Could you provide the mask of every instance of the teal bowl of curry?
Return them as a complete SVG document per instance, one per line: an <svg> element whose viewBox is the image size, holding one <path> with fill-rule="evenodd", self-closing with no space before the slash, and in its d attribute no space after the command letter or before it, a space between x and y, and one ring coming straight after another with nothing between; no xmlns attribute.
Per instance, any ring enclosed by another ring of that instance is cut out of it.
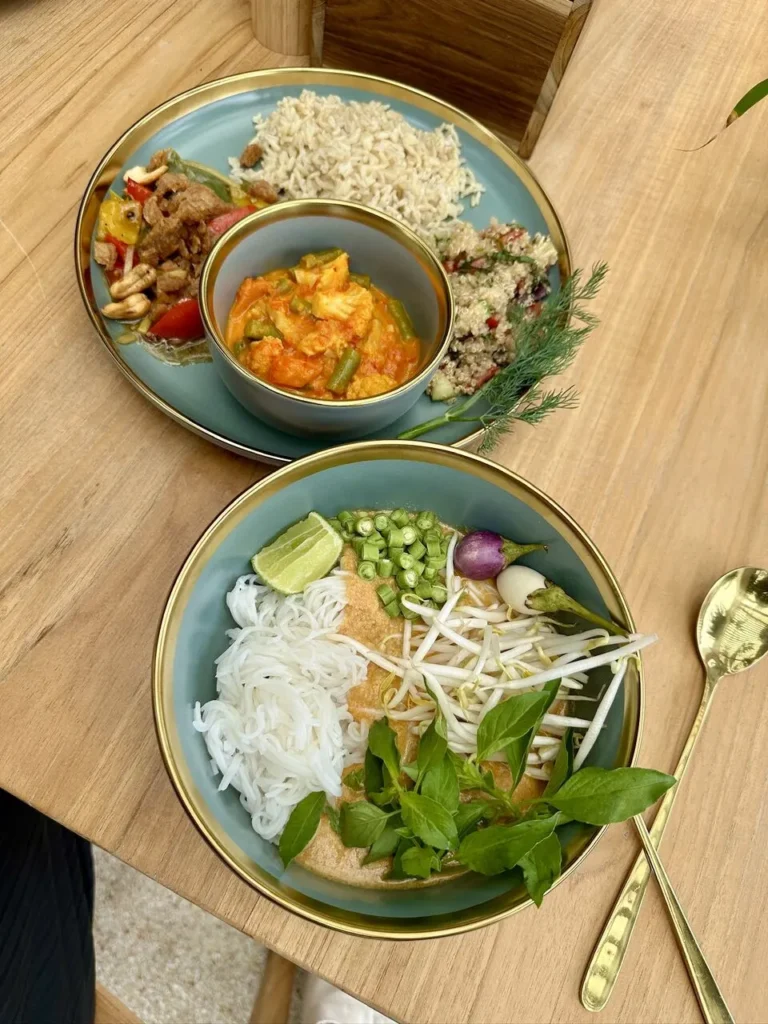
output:
<svg viewBox="0 0 768 1024"><path fill-rule="evenodd" d="M448 349L453 323L453 302L448 280L438 258L416 234L386 215L352 202L298 199L269 207L237 222L214 246L202 270L200 290L201 312L214 364L227 387L243 406L260 419L291 434L353 439L381 429L405 414L419 399Z"/></svg>

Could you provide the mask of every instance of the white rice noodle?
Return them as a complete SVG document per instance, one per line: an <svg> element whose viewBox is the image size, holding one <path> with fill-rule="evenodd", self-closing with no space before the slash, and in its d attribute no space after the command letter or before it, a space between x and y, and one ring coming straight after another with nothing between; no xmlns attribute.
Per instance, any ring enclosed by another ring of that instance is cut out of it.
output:
<svg viewBox="0 0 768 1024"><path fill-rule="evenodd" d="M227 631L231 644L216 662L217 698L194 707L193 725L204 736L214 772L221 776L219 789L236 788L258 834L268 840L277 840L296 804L310 792L324 790L330 799L341 795L341 775L346 759L358 759L366 745L367 728L354 722L345 704L347 691L367 677L367 659L358 651L329 639L340 625L346 602L343 574L337 573L309 585L302 594L285 597L260 584L256 576L242 576L227 596L227 604L238 627Z"/></svg>

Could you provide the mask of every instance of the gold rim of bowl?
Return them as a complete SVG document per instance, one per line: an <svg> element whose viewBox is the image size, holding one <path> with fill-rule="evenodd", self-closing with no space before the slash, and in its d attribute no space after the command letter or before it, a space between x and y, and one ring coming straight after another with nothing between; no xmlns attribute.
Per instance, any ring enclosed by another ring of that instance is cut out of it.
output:
<svg viewBox="0 0 768 1024"><path fill-rule="evenodd" d="M561 279L570 276L572 265L570 246L563 226L549 197L525 162L485 126L464 112L428 93L383 77L334 69L293 67L246 72L208 82L178 94L154 108L128 128L106 152L90 179L79 208L74 238L76 275L81 296L91 321L103 345L120 370L142 395L171 418L193 432L230 451L273 465L291 464L292 458L236 441L202 425L177 409L145 383L123 359L101 316L95 297L90 272L91 242L102 200L121 168L141 145L160 130L182 117L210 103L259 88L294 86L306 87L334 85L360 89L371 94L371 98L400 100L454 125L479 142L506 165L530 192L546 223L548 232L557 251ZM480 427L454 442L454 446L465 447L480 437L483 431Z"/></svg>
<svg viewBox="0 0 768 1024"><path fill-rule="evenodd" d="M298 199L277 203L243 218L226 231L212 248L204 263L199 286L199 303L204 326L209 337L227 361L250 386L254 385L274 394L309 405L324 408L349 408L366 407L415 389L434 372L449 346L453 327L455 310L452 292L447 275L439 259L414 231L391 216L362 204L344 200ZM443 327L441 341L428 343L419 337L423 349L435 349L433 354L417 375L395 388L381 394L361 399L316 399L271 384L246 370L234 356L224 340L213 311L213 295L217 276L225 259L243 239L258 231L264 224L305 216L328 214L333 217L334 210L340 218L355 220L386 234L407 249L423 268L429 279L436 298Z"/></svg>
<svg viewBox="0 0 768 1024"><path fill-rule="evenodd" d="M184 807L205 839L233 870L266 897L309 920L351 934L380 939L424 939L461 933L494 923L533 904L530 899L517 902L510 892L481 904L434 919L428 917L412 919L377 917L334 908L281 885L241 850L214 818L193 778L183 755L173 705L173 665L176 643L186 603L208 559L230 532L269 498L291 484L324 469L372 459L400 459L429 462L461 470L502 488L535 510L560 533L582 561L599 590L611 615L633 633L635 624L619 584L597 547L582 529L557 503L524 478L482 457L442 445L403 441L368 441L344 445L306 457L263 478L240 494L214 519L191 550L173 584L158 629L153 659L152 690L156 729L165 765ZM637 670L625 678L625 712L616 764L631 765L636 761L643 724L643 667L639 658ZM604 826L572 843L573 859L555 886L575 870L606 830Z"/></svg>

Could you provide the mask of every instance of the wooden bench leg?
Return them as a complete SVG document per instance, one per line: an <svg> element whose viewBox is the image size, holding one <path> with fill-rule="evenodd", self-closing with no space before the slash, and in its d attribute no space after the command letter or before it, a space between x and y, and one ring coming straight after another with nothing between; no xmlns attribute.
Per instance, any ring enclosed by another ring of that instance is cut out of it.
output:
<svg viewBox="0 0 768 1024"><path fill-rule="evenodd" d="M249 1024L286 1024L290 1010L295 975L297 966L269 949L260 987L249 1020Z"/></svg>

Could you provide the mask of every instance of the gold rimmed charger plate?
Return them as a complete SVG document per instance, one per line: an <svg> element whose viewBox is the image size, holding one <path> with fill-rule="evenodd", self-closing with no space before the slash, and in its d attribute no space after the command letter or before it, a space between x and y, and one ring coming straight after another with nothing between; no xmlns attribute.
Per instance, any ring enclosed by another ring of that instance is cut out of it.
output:
<svg viewBox="0 0 768 1024"><path fill-rule="evenodd" d="M326 441L296 438L266 426L241 407L223 385L201 347L194 353L195 361L183 366L159 359L149 346L140 343L120 344L125 328L102 318L99 308L109 300L103 276L91 259L92 239L101 202L109 187L129 167L146 161L154 150L172 146L185 157L227 173L227 156L238 154L253 135L252 117L256 113L268 114L285 95L296 95L304 88L341 95L343 99L385 101L423 129L447 122L458 129L466 162L487 188L479 205L471 210L466 203L464 217L483 227L493 216L503 221L517 220L531 230L549 233L559 255L557 274L561 279L571 272L570 252L565 232L551 201L527 165L489 130L456 108L428 94L387 79L344 71L312 68L293 68L250 72L213 81L191 89L159 105L129 128L101 159L85 191L76 223L75 260L78 285L90 318L105 349L131 383L152 403L185 427L230 451L278 466L328 446ZM375 437L393 439L399 432L435 416L439 406L424 395L410 413ZM482 432L460 422L429 435L428 440L465 447ZM177 358L173 351L166 351L165 360Z"/></svg>

